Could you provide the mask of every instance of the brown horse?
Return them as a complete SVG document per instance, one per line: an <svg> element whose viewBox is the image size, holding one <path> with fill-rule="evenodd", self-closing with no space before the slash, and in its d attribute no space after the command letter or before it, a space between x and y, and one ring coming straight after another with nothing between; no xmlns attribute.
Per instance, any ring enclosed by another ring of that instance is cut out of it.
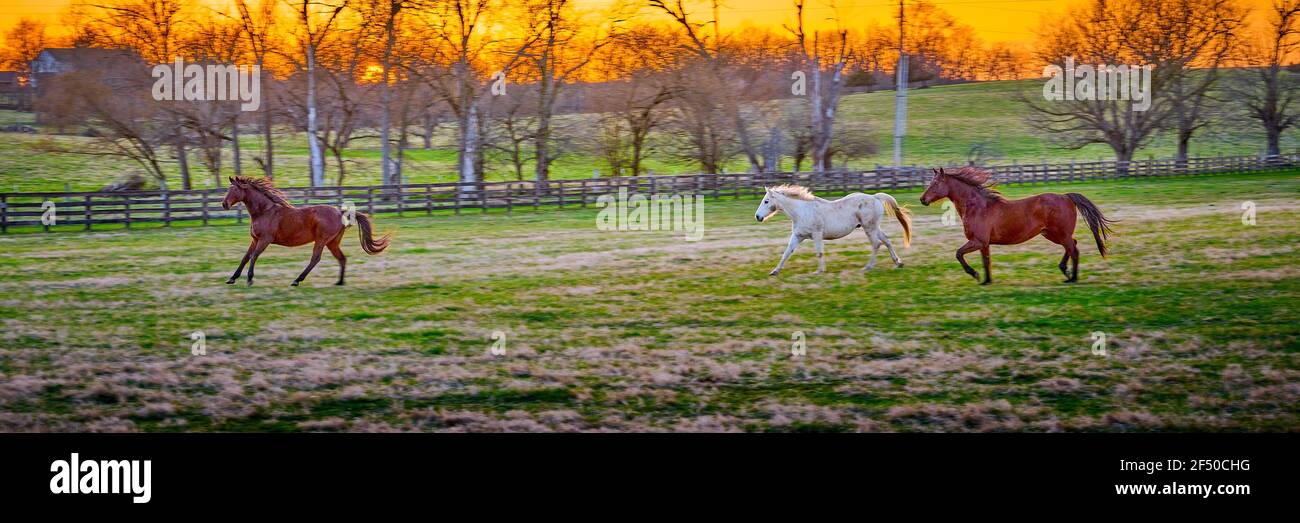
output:
<svg viewBox="0 0 1300 523"><path fill-rule="evenodd" d="M226 283L234 284L248 264L247 284L253 285L255 261L270 244L294 247L314 242L313 255L308 265L291 285L298 286L319 262L324 248L328 247L340 264L340 274L336 285L344 285L346 257L340 248L340 242L348 226L340 209L327 205L294 207L268 179L236 176L228 179L232 182L221 205L227 210L241 201L247 207L251 220L250 233L252 241L237 270ZM369 254L377 254L388 248L391 232L378 239L373 239L371 219L358 211L354 216L359 225L361 247Z"/></svg>
<svg viewBox="0 0 1300 523"><path fill-rule="evenodd" d="M1074 234L1078 212L1082 212L1103 258L1109 253L1105 241L1112 232L1109 227L1110 222L1091 201L1077 193L1058 194L1048 193L1017 200L1008 200L993 188L992 172L974 167L964 167L954 172L945 172L942 168L934 171L935 175L921 198L923 206L944 198L950 199L961 217L967 242L957 250L956 257L966 272L979 280L978 274L964 259L965 254L977 250L981 251L985 276L981 284L991 284L990 245L1013 245L1025 242L1040 234L1047 239L1064 247L1065 253L1058 267L1067 278L1066 283L1077 282L1079 253ZM1072 261L1072 270L1067 272L1067 261Z"/></svg>

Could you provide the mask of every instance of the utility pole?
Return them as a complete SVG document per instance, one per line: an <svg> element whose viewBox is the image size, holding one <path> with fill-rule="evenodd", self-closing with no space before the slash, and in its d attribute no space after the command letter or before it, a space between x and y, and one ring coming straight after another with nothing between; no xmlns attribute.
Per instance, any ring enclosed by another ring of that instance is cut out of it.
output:
<svg viewBox="0 0 1300 523"><path fill-rule="evenodd" d="M904 0L899 0L899 40L898 44L899 56L899 61L896 68L896 110L894 128L894 139L893 162L895 167L902 166L902 148L906 124L908 73L908 62L904 47L904 35L905 19Z"/></svg>

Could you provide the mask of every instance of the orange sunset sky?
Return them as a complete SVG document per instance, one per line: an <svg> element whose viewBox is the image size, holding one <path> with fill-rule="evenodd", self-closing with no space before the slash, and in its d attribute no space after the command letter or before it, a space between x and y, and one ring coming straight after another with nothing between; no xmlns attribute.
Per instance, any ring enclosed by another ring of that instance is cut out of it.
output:
<svg viewBox="0 0 1300 523"><path fill-rule="evenodd" d="M1058 13L1079 0L931 0L963 23L974 27L980 37L989 42L1032 42L1041 16L1046 13ZM725 32L747 24L777 27L793 20L792 0L725 0L721 12L722 27ZM897 10L897 0L836 0L837 10L830 10L828 1L808 0L806 21L810 23L830 18L837 11L842 25L851 26L862 22L891 23ZM59 24L59 14L75 0L0 0L0 30L7 29L23 17L36 18L52 26ZM707 0L690 2L693 17L703 21L710 17L710 5ZM573 0L578 7L602 7L615 0ZM1243 0L1244 4L1253 7L1257 13L1270 4L1270 0ZM202 0L218 9L226 5L225 0ZM646 13L651 21L663 16L656 13Z"/></svg>

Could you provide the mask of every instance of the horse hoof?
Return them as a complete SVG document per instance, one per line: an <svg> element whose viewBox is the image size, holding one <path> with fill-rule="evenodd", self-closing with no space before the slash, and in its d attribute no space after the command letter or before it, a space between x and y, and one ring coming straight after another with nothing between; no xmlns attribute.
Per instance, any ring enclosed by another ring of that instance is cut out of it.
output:
<svg viewBox="0 0 1300 523"><path fill-rule="evenodd" d="M300 282L299 281L295 281L291 283L292 288L293 287L295 287L299 286Z"/></svg>
<svg viewBox="0 0 1300 523"><path fill-rule="evenodd" d="M778 275L780 271L778 270L774 270L769 272L769 276L776 276Z"/></svg>
<svg viewBox="0 0 1300 523"><path fill-rule="evenodd" d="M896 263L896 268L900 268L904 266L905 265L901 262L897 262L899 263Z"/></svg>
<svg viewBox="0 0 1300 523"><path fill-rule="evenodd" d="M988 280L981 282L980 285L989 285L992 283L991 280Z"/></svg>
<svg viewBox="0 0 1300 523"><path fill-rule="evenodd" d="M225 282L227 285L236 283L237 280L234 279L230 279Z"/></svg>
<svg viewBox="0 0 1300 523"><path fill-rule="evenodd" d="M340 281L338 282L337 282L333 285L339 286L343 286L344 284L344 282Z"/></svg>

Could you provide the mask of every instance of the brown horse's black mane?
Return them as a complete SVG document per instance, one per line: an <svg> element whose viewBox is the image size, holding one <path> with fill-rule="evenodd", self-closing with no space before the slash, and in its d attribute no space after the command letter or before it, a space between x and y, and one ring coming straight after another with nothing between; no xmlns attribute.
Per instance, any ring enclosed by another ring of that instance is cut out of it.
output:
<svg viewBox="0 0 1300 523"><path fill-rule="evenodd" d="M233 178L238 183L246 184L264 195L273 203L280 206L292 208L294 207L283 193L283 192L276 188L271 180L266 178L256 178L237 176Z"/></svg>
<svg viewBox="0 0 1300 523"><path fill-rule="evenodd" d="M1006 199L999 191L995 189L996 182L992 178L994 174L992 171L974 166L966 166L954 171L944 171L943 174L972 187L976 189L980 195L987 199L997 201L1005 201Z"/></svg>

